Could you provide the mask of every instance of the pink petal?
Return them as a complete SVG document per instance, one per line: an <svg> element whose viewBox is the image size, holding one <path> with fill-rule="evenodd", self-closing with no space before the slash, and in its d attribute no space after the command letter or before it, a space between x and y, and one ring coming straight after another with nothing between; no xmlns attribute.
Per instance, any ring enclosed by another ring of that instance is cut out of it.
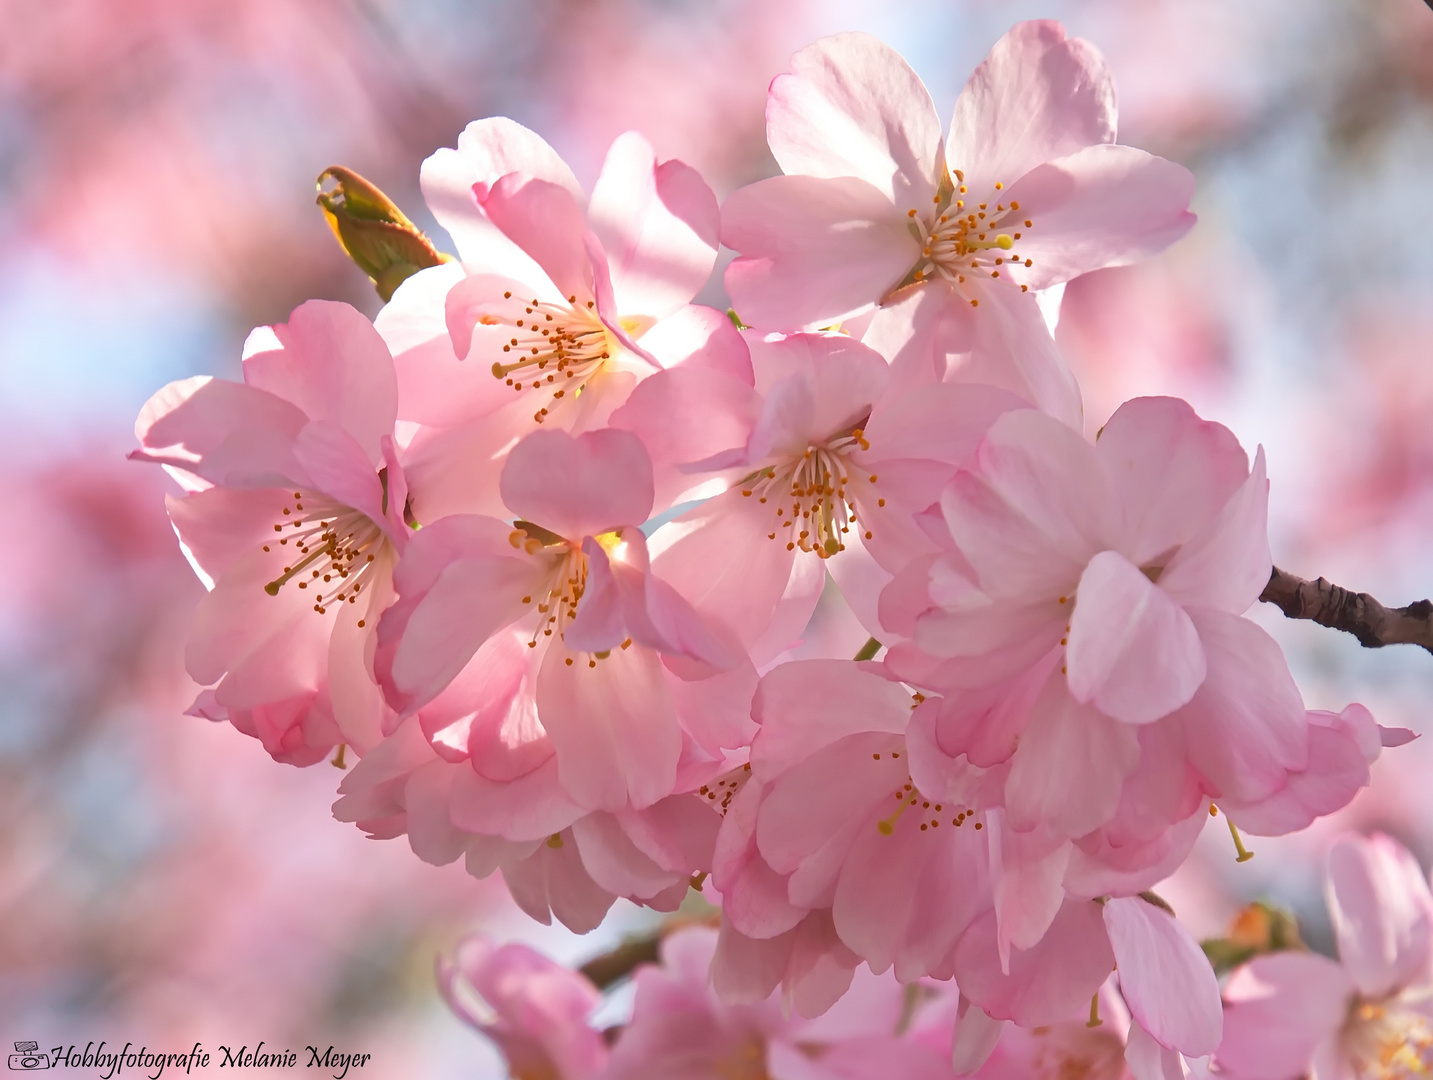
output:
<svg viewBox="0 0 1433 1080"><path fill-rule="evenodd" d="M994 384L1009 389L1077 432L1083 428L1083 409L1079 386L1054 342L1035 296L1022 293L1007 279L1003 281L973 281L964 288L979 301L979 308L971 312L974 338L968 355L948 359L945 381ZM967 302L965 295L942 284L949 301L964 306Z"/></svg>
<svg viewBox="0 0 1433 1080"><path fill-rule="evenodd" d="M501 466L516 437L538 428L533 421L532 402L514 394L497 412L458 426L446 428L420 427L407 448L403 461L410 488L412 512L420 523L432 523L446 516L475 514L505 518L511 516L500 495Z"/></svg>
<svg viewBox="0 0 1433 1080"><path fill-rule="evenodd" d="M664 526L653 535L653 573L683 596L698 612L732 631L748 648L766 632L792 575L793 553L787 550L781 531L774 540L767 537L776 524L769 508L734 487Z"/></svg>
<svg viewBox="0 0 1433 1080"><path fill-rule="evenodd" d="M588 213L588 222L607 254L618 309L625 314L664 318L688 303L710 276L717 251L721 217L715 197L696 171L676 160L658 164L651 145L640 135L630 131L613 142L596 183Z"/></svg>
<svg viewBox="0 0 1433 1080"><path fill-rule="evenodd" d="M1125 508L1125 527L1121 548L1136 565L1165 565L1171 552L1206 528L1248 477L1248 460L1236 437L1225 426L1200 419L1187 402L1177 398L1147 397L1125 402L1103 426L1096 444L1097 455L1105 462ZM1168 588L1166 578L1160 577L1161 586Z"/></svg>
<svg viewBox="0 0 1433 1080"><path fill-rule="evenodd" d="M780 176L736 190L723 204L721 242L741 254L726 270L724 283L738 313L750 325L784 331L827 327L874 306L913 269L920 255L920 244L907 228L908 218L875 186L854 177L823 179L806 176Z"/></svg>
<svg viewBox="0 0 1433 1080"><path fill-rule="evenodd" d="M962 464L970 457L991 425L1004 413L1027 406L1027 402L1009 391L994 386L963 384L935 384L885 396L877 403L863 432L872 448L861 456L866 461L928 460L954 465Z"/></svg>
<svg viewBox="0 0 1433 1080"><path fill-rule="evenodd" d="M334 718L349 745L361 756L381 741L394 719L376 680L372 664L374 643L381 614L393 601L392 572L395 555L386 549L367 576L365 590L356 603L341 603L329 642L328 679L330 702Z"/></svg>
<svg viewBox="0 0 1433 1080"><path fill-rule="evenodd" d="M528 647L529 635L514 627L490 636L459 675L418 713L423 732L437 753L451 761L469 761L476 774L493 781L509 781L527 775L553 756L551 744L537 719L533 690L540 658L537 650Z"/></svg>
<svg viewBox="0 0 1433 1080"><path fill-rule="evenodd" d="M509 782L495 782L466 767L456 768L447 811L454 826L469 832L500 836L512 840L545 840L569 827L585 813L568 797L558 781L556 760L550 756L546 762L532 771Z"/></svg>
<svg viewBox="0 0 1433 1080"><path fill-rule="evenodd" d="M455 352L446 319L446 299L449 292L468 277L460 264L448 263L423 270L406 279L374 319L374 325L392 353L398 386L398 418L447 427L488 411L486 403L496 381L481 363L462 364Z"/></svg>
<svg viewBox="0 0 1433 1080"><path fill-rule="evenodd" d="M711 974L713 989L724 1002L731 1004L753 1004L765 1000L781 982L790 953L794 929L770 939L758 939L745 936L733 926L729 919L723 918L720 926L717 947L712 959Z"/></svg>
<svg viewBox="0 0 1433 1080"><path fill-rule="evenodd" d="M629 803L640 809L671 793L682 742L660 660L651 651L638 646L616 650L590 668L587 654L571 654L554 640L543 663L538 682L539 716L557 751L561 783L578 803L588 808L617 810Z"/></svg>
<svg viewBox="0 0 1433 1080"><path fill-rule="evenodd" d="M136 422L136 434L142 448L130 456L183 470L213 484L230 487L285 487L307 478L292 455L292 442L308 420L302 411L282 398L241 384L200 376L168 384L144 405Z"/></svg>
<svg viewBox="0 0 1433 1080"><path fill-rule="evenodd" d="M871 672L848 660L805 660L780 665L762 679L752 704L752 714L763 726L753 746L752 765L758 775L772 778L846 735L867 732L903 733L912 707L908 692L898 683Z"/></svg>
<svg viewBox="0 0 1433 1080"><path fill-rule="evenodd" d="M1020 204L1019 215L1032 221L1015 248L1020 258L1034 263L1020 274L1020 282L1037 291L1103 267L1128 265L1160 252L1187 233L1197 219L1187 208L1195 186L1192 174L1182 166L1131 147L1112 145L1095 145L1037 166L1008 188L1009 199Z"/></svg>
<svg viewBox="0 0 1433 1080"><path fill-rule="evenodd" d="M1080 837L1110 820L1117 809L1121 786L1139 760L1137 730L1071 698L1062 676L1052 675L1034 708L1014 756L1006 787L1006 803L1011 827L1020 832L1043 826L1069 837Z"/></svg>
<svg viewBox="0 0 1433 1080"><path fill-rule="evenodd" d="M1155 721L1188 703L1206 676L1206 663L1199 636L1189 616L1138 568L1116 551L1106 551L1094 556L1081 576L1066 649L1070 692L1077 701L1094 704L1103 712L1126 723L1141 724Z"/></svg>
<svg viewBox="0 0 1433 1080"><path fill-rule="evenodd" d="M622 810L615 815L624 833L635 847L661 867L688 876L711 868L716 840L723 819L707 801L698 794L687 793L670 796L643 810Z"/></svg>
<svg viewBox="0 0 1433 1080"><path fill-rule="evenodd" d="M840 333L802 334L749 340L757 389L766 395L762 417L752 434L748 450L753 464L773 454L802 454L812 442L823 441L863 420L885 393L890 371L884 359L871 348Z"/></svg>
<svg viewBox="0 0 1433 1080"><path fill-rule="evenodd" d="M304 593L291 586L270 597L263 586L281 573L283 555L253 551L236 562L200 601L185 655L187 671L201 686L225 680L218 690L219 703L230 708L249 708L322 687L326 673L331 621L313 611L313 601Z"/></svg>
<svg viewBox="0 0 1433 1080"><path fill-rule="evenodd" d="M282 518L283 507L291 506L292 490L264 488L246 489L213 487L181 496L166 495L166 509L186 555L209 587L242 557L270 542L274 523Z"/></svg>
<svg viewBox="0 0 1433 1080"><path fill-rule="evenodd" d="M585 977L518 943L497 947L488 938L473 936L462 941L451 958L439 957L437 971L439 987L448 1005L461 1019L496 1041L516 1074L538 1075L544 1069L565 1077L593 1076L606 1064L607 1050L601 1034L587 1020L601 1002L601 994ZM468 1005L469 995L461 992L465 986L489 1007L481 1015Z"/></svg>
<svg viewBox="0 0 1433 1080"><path fill-rule="evenodd" d="M1370 837L1346 836L1335 841L1328 854L1327 900L1343 967L1365 997L1378 998L1403 988L1425 976L1433 957L1433 901L1428 884L1413 856L1395 840L1381 834Z"/></svg>
<svg viewBox="0 0 1433 1080"><path fill-rule="evenodd" d="M903 211L914 206L924 211L941 179L940 124L931 97L917 75L894 49L868 34L849 32L823 38L791 56L791 73L777 76L770 86L766 115L768 143L783 173L826 178L855 177L871 184Z"/></svg>
<svg viewBox="0 0 1433 1080"><path fill-rule="evenodd" d="M435 866L447 865L463 855L467 837L453 825L448 815L449 795L454 777L462 772L462 768L434 759L412 773L404 786L404 802L410 848L418 858Z"/></svg>
<svg viewBox="0 0 1433 1080"><path fill-rule="evenodd" d="M360 511L380 526L389 525L385 511L382 483L375 469L356 439L337 424L324 421L314 421L305 426L293 443L294 456L306 473L312 487L336 502Z"/></svg>
<svg viewBox="0 0 1433 1080"><path fill-rule="evenodd" d="M463 668L485 640L520 617L529 608L520 599L535 592L545 581L551 565L513 548L507 539L512 529L495 519L454 515L415 533L395 574L394 585L401 599L380 620L375 667L391 702L406 712L417 708L437 695Z"/></svg>
<svg viewBox="0 0 1433 1080"><path fill-rule="evenodd" d="M818 750L770 784L758 815L756 835L760 855L776 872L801 874L788 889L792 903L802 907L826 906L831 902L822 895L836 883L854 835L865 830L880 836L877 821L886 802L892 802L891 814L899 807L891 796L909 776L900 757L892 757L892 746L899 742L875 732L847 737Z"/></svg>
<svg viewBox="0 0 1433 1080"><path fill-rule="evenodd" d="M639 438L626 431L600 430L575 437L559 430L542 430L527 436L512 449L502 470L501 489L506 506L520 518L539 525L571 541L646 521L653 504L653 484L650 460Z"/></svg>
<svg viewBox="0 0 1433 1080"><path fill-rule="evenodd" d="M1288 771L1305 769L1308 761L1308 741L1303 701L1278 644L1265 632L1247 619L1204 608L1189 608L1205 650L1208 673L1196 696L1175 716L1183 731L1191 764L1203 775L1215 798L1228 797L1241 802L1254 802L1283 787Z"/></svg>
<svg viewBox="0 0 1433 1080"><path fill-rule="evenodd" d="M1234 614L1243 614L1258 598L1268 582L1272 566L1267 527L1268 490L1263 449L1259 447L1250 476L1230 498L1217 516L1176 553L1159 579L1161 587L1182 604L1216 608Z"/></svg>
<svg viewBox="0 0 1433 1080"><path fill-rule="evenodd" d="M347 304L312 299L294 310L288 323L255 330L244 345L244 383L292 402L312 420L329 422L353 436L376 469L382 463L381 438L392 433L397 414L398 386L392 358L381 336L365 316Z"/></svg>
<svg viewBox="0 0 1433 1080"><path fill-rule="evenodd" d="M759 781L753 779L743 786L731 802L719 832L713 858L713 880L721 890L724 927L729 924L745 938L764 941L787 933L806 916L806 909L792 904L788 897L787 875L774 871L759 853L755 833L764 790Z"/></svg>
<svg viewBox="0 0 1433 1080"><path fill-rule="evenodd" d="M581 207L569 190L547 181L529 178L520 173L511 173L498 180L486 194L479 193L479 203L490 220L537 263L563 296L573 298L574 303L585 304L594 297L592 270L585 245L586 226Z"/></svg>
<svg viewBox="0 0 1433 1080"><path fill-rule="evenodd" d="M762 667L768 666L785 652L803 641L803 634L808 628L826 590L828 561L810 552L795 553L786 587L774 610L764 633L750 646L749 653L753 664Z"/></svg>
<svg viewBox="0 0 1433 1080"><path fill-rule="evenodd" d="M901 391L923 388L944 379L952 356L970 352L975 338L975 317L967 303L958 303L959 296L942 282L934 281L899 289L873 312L861 340L890 361L893 385ZM1013 372L995 372L1007 378L990 381L990 385L1004 386L1019 395L1020 389L1004 385Z"/></svg>
<svg viewBox="0 0 1433 1080"><path fill-rule="evenodd" d="M964 1076L976 1071L985 1063L995 1048L1005 1028L1005 1021L995 1020L978 1007L967 1003L967 1008L957 1021L952 1046L952 1071L958 1076Z"/></svg>
<svg viewBox="0 0 1433 1080"><path fill-rule="evenodd" d="M1148 840L1116 844L1111 843L1109 826L1094 837L1084 838L1074 846L1064 879L1064 887L1068 896L1083 898L1116 895L1132 895L1155 886L1179 869L1188 858L1207 820L1206 804L1198 806L1185 818Z"/></svg>
<svg viewBox="0 0 1433 1080"><path fill-rule="evenodd" d="M1369 783L1369 770L1364 748L1353 734L1345 730L1316 723L1317 713L1309 714L1309 746L1307 768L1289 773L1286 786L1264 799L1250 804L1221 799L1220 807L1238 827L1254 835L1285 835L1308 827L1316 818L1341 810Z"/></svg>
<svg viewBox="0 0 1433 1080"><path fill-rule="evenodd" d="M572 830L582 856L584 866L597 884L605 890L621 896L644 898L653 896L685 877L661 867L633 844L613 814L598 812L586 814L575 822Z"/></svg>
<svg viewBox="0 0 1433 1080"><path fill-rule="evenodd" d="M720 371L693 364L682 364L641 381L622 406L613 412L609 425L638 434L652 457L658 501L664 506L681 500L709 478L680 470L679 465L705 460L725 450L744 446L761 410L761 399L749 384Z"/></svg>
<svg viewBox="0 0 1433 1080"><path fill-rule="evenodd" d="M1016 950L1011 954L1008 974L1003 973L996 944L994 911L989 911L966 930L957 946L955 976L963 994L993 1018L1014 1020L1020 1026L1030 1027L1058 1023L1088 1003L1114 967L1114 957L1102 922L1100 906L1093 901L1067 901L1040 943L1028 950Z"/></svg>
<svg viewBox="0 0 1433 1080"><path fill-rule="evenodd" d="M563 186L580 204L585 197L570 169L541 137L504 116L473 121L459 137L457 149L440 148L424 162L419 176L426 203L441 226L449 233L463 261L481 263L488 271L519 274L534 267L532 261L480 211L474 188L479 185L484 192L506 174L517 173Z"/></svg>
<svg viewBox="0 0 1433 1080"><path fill-rule="evenodd" d="M990 847L991 872L994 883L993 893L997 922L997 942L1003 964L1007 964L1011 948L1027 949L1036 945L1043 937L1060 911L1065 897L1062 880L1071 855L1072 845L1056 833L1046 830L1015 832L1005 827L1000 811L991 811L987 816L991 830Z"/></svg>
<svg viewBox="0 0 1433 1080"><path fill-rule="evenodd" d="M1135 1020L1162 1045L1191 1057L1207 1056L1218 1047L1222 1033L1222 1009L1219 986L1211 965L1193 937L1172 915L1140 898L1113 898L1104 905L1103 917L1117 965L1121 990Z"/></svg>
<svg viewBox="0 0 1433 1080"><path fill-rule="evenodd" d="M998 595L1034 599L1057 595L1073 587L1084 567L1097 552L1113 547L1118 525L1117 505L1111 483L1092 447L1066 425L1033 410L1017 410L997 419L977 450L976 472L959 474L941 500L946 521L959 548L979 574L982 587Z"/></svg>
<svg viewBox="0 0 1433 1080"><path fill-rule="evenodd" d="M502 866L504 880L519 907L538 922L549 924L553 914L573 933L586 933L598 926L615 900L615 895L602 889L593 881L583 865L577 843L570 829L558 835L558 843L547 842L539 845L534 853L519 862Z"/></svg>
<svg viewBox="0 0 1433 1080"><path fill-rule="evenodd" d="M1336 1032L1343 1023L1354 987L1337 962L1314 953L1289 951L1258 957L1232 974L1225 990L1224 1034L1215 1059L1224 1071L1248 1080L1283 1080L1308 1073L1318 1044Z"/></svg>
<svg viewBox="0 0 1433 1080"><path fill-rule="evenodd" d="M718 758L722 749L732 749L749 745L757 727L750 717L750 703L758 681L757 671L748 661L713 676L686 678L686 672L674 671L676 658L664 657L663 664L674 677L668 681L669 690L683 729L703 750Z"/></svg>
<svg viewBox="0 0 1433 1080"><path fill-rule="evenodd" d="M969 192L982 198L991 193L997 180L1008 186L1039 164L1090 145L1114 142L1116 121L1115 86L1102 56L1082 38L1067 39L1063 28L1055 21L1021 22L999 40L968 81L956 104L946 150L949 169L963 171Z"/></svg>
<svg viewBox="0 0 1433 1080"><path fill-rule="evenodd" d="M963 931L988 903L986 839L969 824L956 828L954 805L938 814L926 798L900 815L890 836L870 824L857 831L838 881L831 914L843 942L880 973L894 964L896 977L904 983L940 971Z"/></svg>
<svg viewBox="0 0 1433 1080"><path fill-rule="evenodd" d="M710 307L692 304L686 306L654 325L642 335L642 345L665 369L681 365L697 366L724 374L749 386L753 383L747 346L742 336L725 313Z"/></svg>
<svg viewBox="0 0 1433 1080"><path fill-rule="evenodd" d="M1137 1023L1133 1023L1128 1031L1125 1060L1133 1080L1186 1080L1187 1073L1183 1057L1179 1051L1165 1048Z"/></svg>

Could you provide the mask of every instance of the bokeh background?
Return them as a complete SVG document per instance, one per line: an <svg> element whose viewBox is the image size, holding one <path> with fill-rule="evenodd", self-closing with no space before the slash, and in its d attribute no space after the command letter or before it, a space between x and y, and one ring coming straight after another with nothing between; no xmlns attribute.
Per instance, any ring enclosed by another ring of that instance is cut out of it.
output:
<svg viewBox="0 0 1433 1080"><path fill-rule="evenodd" d="M312 201L315 175L343 163L376 181L444 246L417 193L418 164L475 118L503 113L541 132L590 184L611 137L632 127L702 172L720 196L775 171L763 138L764 88L792 51L828 31L864 28L898 47L921 73L946 116L969 71L1014 20L1055 16L1107 53L1120 84L1121 140L1179 160L1197 173L1199 227L1176 247L1141 267L1095 273L1069 286L1058 336L1083 382L1092 429L1128 396L1173 392L1269 452L1275 560L1401 604L1433 592L1433 14L1422 0L538 0L244 0L0 0L0 530L6 549L0 608L0 1041L147 1043L152 1048L320 1045L374 1053L365 1077L501 1076L490 1049L445 1012L432 986L432 958L470 928L535 941L566 959L591 957L642 917L627 909L589 940L535 927L515 914L500 885L420 863L401 842L373 843L329 817L336 770L275 766L253 739L182 714L196 691L182 670L182 644L199 590L163 517L164 476L125 459L138 406L164 381L201 372L235 376L244 335L315 296L378 309L368 282L339 252ZM1216 934L1246 897L1268 896L1297 910L1314 944L1329 940L1318 883L1322 850L1336 830L1384 828L1433 859L1433 739L1387 754L1370 789L1336 820L1295 838L1256 843L1257 859L1238 867L1222 827L1209 828L1192 863L1163 889L1197 934ZM1311 708L1365 701L1382 721L1433 734L1433 657L1404 647L1380 652L1266 609L1258 616L1286 647Z"/></svg>

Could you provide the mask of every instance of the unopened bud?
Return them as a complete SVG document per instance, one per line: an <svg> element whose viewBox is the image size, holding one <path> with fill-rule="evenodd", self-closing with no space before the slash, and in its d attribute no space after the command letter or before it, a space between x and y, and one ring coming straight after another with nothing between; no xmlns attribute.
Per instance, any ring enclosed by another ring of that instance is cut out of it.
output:
<svg viewBox="0 0 1433 1080"><path fill-rule="evenodd" d="M402 281L422 269L453 261L453 257L437 250L423 232L375 185L351 170L339 165L323 170L317 181L319 192L316 200L340 245L353 261L371 278L380 297L387 303ZM331 181L333 186L325 189L325 184Z"/></svg>
<svg viewBox="0 0 1433 1080"><path fill-rule="evenodd" d="M1231 922L1225 937L1202 941L1202 947L1217 972L1225 972L1258 956L1274 952L1307 949L1300 937L1297 922L1291 913L1263 902L1256 901L1242 908Z"/></svg>

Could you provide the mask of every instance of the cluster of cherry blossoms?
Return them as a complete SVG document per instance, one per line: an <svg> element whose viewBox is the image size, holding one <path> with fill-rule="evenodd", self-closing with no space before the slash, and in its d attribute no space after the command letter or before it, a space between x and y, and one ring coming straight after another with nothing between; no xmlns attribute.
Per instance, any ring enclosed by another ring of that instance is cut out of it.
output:
<svg viewBox="0 0 1433 1080"><path fill-rule="evenodd" d="M667 1058L703 1024L712 1057L771 1076L948 1075L1050 1051L1044 1028L1113 1069L1178 1080L1219 1048L1225 1016L1217 977L1197 944L1150 889L1182 864L1212 814L1253 835L1286 835L1349 803L1382 747L1404 740L1355 703L1340 713L1308 711L1277 644L1246 615L1270 578L1265 458L1176 398L1136 398L1086 439L1078 386L1049 331L1067 279L1156 254L1191 228L1192 176L1180 166L1116 142L1115 87L1099 53L1050 22L1016 26L971 76L944 135L929 93L897 53L860 33L825 38L796 54L768 95L767 136L782 173L718 201L697 172L630 133L614 142L590 196L541 137L502 117L478 121L422 166L423 193L459 255L406 278L374 322L346 305L313 301L247 339L241 384L201 376L164 387L140 413L136 457L163 464L184 490L168 507L183 548L207 587L185 659L202 692L192 711L255 736L276 760L302 766L354 753L334 813L377 839L405 836L420 859L502 876L524 912L585 933L621 898L673 912L695 887L721 909L719 930L686 929L667 939L666 968L639 972L635 1019L611 1051L587 1021L595 990L530 953L475 943L444 971L456 1007L502 1040L519 1075L684 1076ZM810 628L824 595L872 637L857 657L825 655ZM738 253L724 275L732 313L694 304L724 244ZM911 1024L909 988L934 1002ZM452 989L465 980L487 1003L479 1010Z"/></svg>
<svg viewBox="0 0 1433 1080"><path fill-rule="evenodd" d="M672 1077L801 1080L934 1080L951 1075L950 1056L969 1062L968 1030L957 1021L964 1003L948 982L926 979L907 986L860 968L845 996L821 1017L807 1018L783 1008L778 997L735 1005L713 990L707 975L721 939L710 927L677 926L662 941L661 964L638 969L631 1020L618 1029L601 1029L592 1021L601 995L585 973L570 971L522 945L497 946L481 936L468 939L438 965L440 988L455 1013L497 1043L515 1076L567 1080L665 1080ZM1236 1080L1287 1080L1307 1076L1397 1080L1426 1075L1433 1066L1433 893L1409 852L1387 836L1345 836L1328 853L1327 894L1340 960L1307 951L1294 936L1231 971L1225 985L1223 1038L1211 1059L1183 1063L1151 1037L1127 1006L1130 972L1102 983L1087 1015L1077 1012L1036 1028L1010 1027L973 1074L979 1080L1113 1080L1223 1076Z"/></svg>

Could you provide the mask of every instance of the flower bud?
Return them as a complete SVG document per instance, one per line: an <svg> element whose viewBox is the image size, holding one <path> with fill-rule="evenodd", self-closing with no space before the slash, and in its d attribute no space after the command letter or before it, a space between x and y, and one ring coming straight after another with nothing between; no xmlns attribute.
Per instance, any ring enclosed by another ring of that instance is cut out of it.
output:
<svg viewBox="0 0 1433 1080"><path fill-rule="evenodd" d="M353 171L339 165L324 170L317 179L319 193L316 200L340 245L349 256L373 281L380 297L387 303L401 282L420 270L454 260L451 256L436 249L431 242L380 189ZM335 186L325 191L324 184L331 180Z"/></svg>

